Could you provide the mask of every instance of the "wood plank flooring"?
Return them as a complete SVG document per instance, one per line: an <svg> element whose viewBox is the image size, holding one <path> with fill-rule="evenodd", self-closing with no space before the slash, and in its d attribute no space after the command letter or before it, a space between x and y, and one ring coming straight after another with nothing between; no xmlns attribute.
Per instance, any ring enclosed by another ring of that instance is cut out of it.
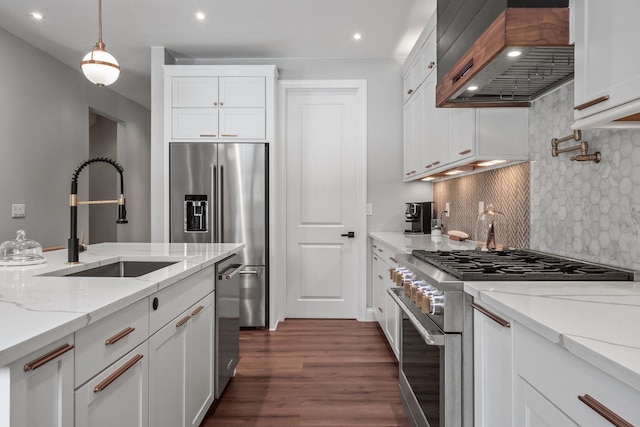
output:
<svg viewBox="0 0 640 427"><path fill-rule="evenodd" d="M279 325L276 332L257 330L242 330L240 337L240 359L236 377L232 379L220 400L213 405L200 427L226 426L298 426L302 427L327 426L409 426L399 399L397 362L377 323L350 320L289 319Z"/></svg>

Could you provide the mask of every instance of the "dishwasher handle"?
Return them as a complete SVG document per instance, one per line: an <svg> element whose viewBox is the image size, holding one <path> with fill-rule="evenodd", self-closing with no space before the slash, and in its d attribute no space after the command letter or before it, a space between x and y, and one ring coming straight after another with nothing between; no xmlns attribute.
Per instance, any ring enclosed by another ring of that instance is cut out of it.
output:
<svg viewBox="0 0 640 427"><path fill-rule="evenodd" d="M243 264L231 264L224 270L220 272L218 276L219 280L224 280L228 281L232 279L237 275L241 272L240 271L246 266Z"/></svg>

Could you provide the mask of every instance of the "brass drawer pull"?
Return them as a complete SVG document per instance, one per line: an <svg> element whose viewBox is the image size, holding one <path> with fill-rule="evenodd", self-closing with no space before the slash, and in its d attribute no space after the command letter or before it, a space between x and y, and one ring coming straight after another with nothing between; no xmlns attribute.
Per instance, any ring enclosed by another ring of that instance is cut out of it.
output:
<svg viewBox="0 0 640 427"><path fill-rule="evenodd" d="M427 164L429 165L425 165L425 169L427 169L433 167L433 164Z"/></svg>
<svg viewBox="0 0 640 427"><path fill-rule="evenodd" d="M461 152L459 152L459 155L465 155L471 153L472 150L470 149L466 149L468 150L465 150Z"/></svg>
<svg viewBox="0 0 640 427"><path fill-rule="evenodd" d="M373 259L376 261L380 259L378 258L374 255L373 254Z"/></svg>
<svg viewBox="0 0 640 427"><path fill-rule="evenodd" d="M34 370L42 366L74 348L74 345L65 344L57 348L33 361L28 363L24 365L24 371L29 371Z"/></svg>
<svg viewBox="0 0 640 427"><path fill-rule="evenodd" d="M190 315L187 315L176 323L176 327L179 327L185 324L191 317Z"/></svg>
<svg viewBox="0 0 640 427"><path fill-rule="evenodd" d="M633 425L624 419L588 394L582 396L578 396L578 399L588 406L612 424L617 427L633 427Z"/></svg>
<svg viewBox="0 0 640 427"><path fill-rule="evenodd" d="M574 109L580 111L602 102L606 101L609 99L609 95L605 95L603 96L602 96L574 107Z"/></svg>
<svg viewBox="0 0 640 427"><path fill-rule="evenodd" d="M394 257L389 257L390 260L395 263L399 263L398 262Z"/></svg>
<svg viewBox="0 0 640 427"><path fill-rule="evenodd" d="M221 137L236 137L239 135L235 134L221 134Z"/></svg>
<svg viewBox="0 0 640 427"><path fill-rule="evenodd" d="M129 327L128 327L113 336L105 340L105 345L111 345L115 343L126 336L135 331L135 328Z"/></svg>
<svg viewBox="0 0 640 427"><path fill-rule="evenodd" d="M215 134L200 134L200 137L217 137L217 135Z"/></svg>
<svg viewBox="0 0 640 427"><path fill-rule="evenodd" d="M385 252L383 250L379 248L378 251L381 253Z"/></svg>
<svg viewBox="0 0 640 427"><path fill-rule="evenodd" d="M436 166L440 164L442 162L439 161L437 161L433 163L433 166Z"/></svg>
<svg viewBox="0 0 640 427"><path fill-rule="evenodd" d="M379 279L381 280L385 279L380 275L378 275Z"/></svg>
<svg viewBox="0 0 640 427"><path fill-rule="evenodd" d="M142 356L144 355L138 354L123 365L110 375L104 380L94 387L93 392L97 393L102 391L128 370L132 367L140 360L144 357Z"/></svg>
<svg viewBox="0 0 640 427"><path fill-rule="evenodd" d="M374 248L376 248L378 247L374 244L372 244L373 249Z"/></svg>
<svg viewBox="0 0 640 427"><path fill-rule="evenodd" d="M489 311L483 307L474 303L470 303L471 307L476 310L483 314L502 326L508 328L510 328L510 322L504 319Z"/></svg>
<svg viewBox="0 0 640 427"><path fill-rule="evenodd" d="M411 95L413 93L413 89L409 89L407 92L408 95Z"/></svg>
<svg viewBox="0 0 640 427"><path fill-rule="evenodd" d="M383 311L381 307L378 307L379 312L382 313L383 313Z"/></svg>
<svg viewBox="0 0 640 427"><path fill-rule="evenodd" d="M205 307L202 305L198 307L192 312L192 316L194 316L201 312Z"/></svg>
<svg viewBox="0 0 640 427"><path fill-rule="evenodd" d="M417 172L414 170L411 171L404 174L407 176L411 175Z"/></svg>

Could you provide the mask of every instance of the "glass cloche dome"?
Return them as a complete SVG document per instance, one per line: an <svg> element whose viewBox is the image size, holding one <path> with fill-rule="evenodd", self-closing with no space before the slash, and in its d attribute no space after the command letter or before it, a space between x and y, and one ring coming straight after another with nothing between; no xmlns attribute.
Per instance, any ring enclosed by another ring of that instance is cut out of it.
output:
<svg viewBox="0 0 640 427"><path fill-rule="evenodd" d="M4 266L23 265L27 265L44 263L46 260L43 256L42 246L36 241L26 239L26 234L24 230L18 230L16 240L11 240L3 242L0 246L0 265Z"/></svg>

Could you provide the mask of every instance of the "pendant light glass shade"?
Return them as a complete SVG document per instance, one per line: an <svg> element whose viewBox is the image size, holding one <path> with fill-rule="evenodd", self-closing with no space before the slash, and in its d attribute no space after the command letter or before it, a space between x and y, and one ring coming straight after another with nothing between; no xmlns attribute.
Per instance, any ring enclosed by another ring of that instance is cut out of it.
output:
<svg viewBox="0 0 640 427"><path fill-rule="evenodd" d="M118 79L120 72L120 67L117 61L111 54L106 51L105 46L102 40L102 1L99 0L99 36L98 41L90 52L86 54L81 63L81 68L86 78L93 83L100 87L109 85L113 83Z"/></svg>

